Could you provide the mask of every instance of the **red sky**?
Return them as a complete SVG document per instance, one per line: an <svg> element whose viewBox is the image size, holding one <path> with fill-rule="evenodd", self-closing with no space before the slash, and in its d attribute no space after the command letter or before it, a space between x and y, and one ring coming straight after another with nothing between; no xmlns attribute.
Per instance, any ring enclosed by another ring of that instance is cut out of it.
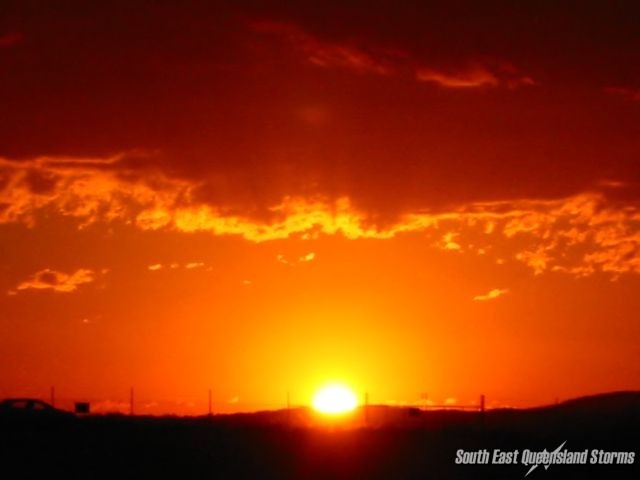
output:
<svg viewBox="0 0 640 480"><path fill-rule="evenodd" d="M577 4L492 2L424 2L314 2L60 2L8 1L0 9L0 380L0 396L46 396L51 384L65 400L88 399L104 410L119 408L135 385L140 412L204 412L210 387L218 412L281 407L288 389L296 403L307 404L313 391L327 381L341 380L377 402L415 402L425 392L435 401L471 402L484 392L492 405L534 405L582 394L639 387L640 187L640 30L635 2Z"/></svg>

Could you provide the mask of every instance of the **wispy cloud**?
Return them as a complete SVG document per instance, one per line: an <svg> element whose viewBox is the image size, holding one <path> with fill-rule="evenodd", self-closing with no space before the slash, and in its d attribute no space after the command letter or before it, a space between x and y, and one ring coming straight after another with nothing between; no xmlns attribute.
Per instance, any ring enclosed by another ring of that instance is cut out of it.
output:
<svg viewBox="0 0 640 480"><path fill-rule="evenodd" d="M189 270L199 269L205 267L205 262L190 262L182 264L175 262L167 264L158 263L152 264L147 266L147 269L151 271L158 271L164 269L171 269L175 270L181 268Z"/></svg>
<svg viewBox="0 0 640 480"><path fill-rule="evenodd" d="M497 77L491 72L483 68L471 71L448 73L426 68L416 71L416 77L419 81L436 83L442 86L454 88L472 88L486 86L495 86L499 83Z"/></svg>
<svg viewBox="0 0 640 480"><path fill-rule="evenodd" d="M16 293L19 291L34 289L35 290L50 290L62 293L68 293L76 291L80 285L94 282L96 278L96 274L93 270L87 269L79 269L71 273L67 273L49 269L45 269L35 273L27 279L19 283L10 293Z"/></svg>
<svg viewBox="0 0 640 480"><path fill-rule="evenodd" d="M534 85L535 81L529 76L523 74L509 62L503 61L472 59L454 68L447 68L425 64L407 52L395 48L375 46L364 42L340 42L325 40L305 30L297 24L265 20L251 22L250 27L253 31L277 37L286 43L291 50L297 52L309 63L321 68L341 68L364 74L383 75L404 75L417 81L431 83L446 88L467 89L504 86L511 88Z"/></svg>
<svg viewBox="0 0 640 480"><path fill-rule="evenodd" d="M314 252L308 252L310 253L292 259L283 254L278 254L276 257L277 261L283 264L290 266L294 266L300 263L306 263L310 262L314 260L316 255Z"/></svg>
<svg viewBox="0 0 640 480"><path fill-rule="evenodd" d="M632 101L640 101L640 88L633 88L616 86L614 87L604 87L605 94L606 93L619 96L627 100Z"/></svg>
<svg viewBox="0 0 640 480"><path fill-rule="evenodd" d="M314 252L310 252L306 254L300 257L299 257L298 261L304 263L309 262L314 260L316 255L315 254Z"/></svg>
<svg viewBox="0 0 640 480"><path fill-rule="evenodd" d="M480 62L472 62L471 64L455 71L446 71L423 67L418 68L416 72L416 80L423 82L430 82L446 88L466 89L486 87L492 87L505 86L509 88L516 88L521 86L534 85L536 83L531 77L521 74L518 70L506 63L484 64Z"/></svg>
<svg viewBox="0 0 640 480"><path fill-rule="evenodd" d="M489 291L488 293L480 295L473 296L473 300L478 301L485 301L495 299L509 292L508 291L507 289L501 289L497 288Z"/></svg>
<svg viewBox="0 0 640 480"><path fill-rule="evenodd" d="M457 250L457 251L461 250L461 245L454 240L458 234L451 232L447 232L442 238L441 247L446 250Z"/></svg>
<svg viewBox="0 0 640 480"><path fill-rule="evenodd" d="M195 269L204 267L205 264L202 262L190 262L184 265L184 268L189 269Z"/></svg>
<svg viewBox="0 0 640 480"><path fill-rule="evenodd" d="M319 67L332 68L345 68L362 73L370 73L380 75L390 74L392 68L391 61L371 52L367 52L363 47L326 41L320 39L296 25L291 23L263 20L251 22L250 26L254 31L276 36L287 42L291 48L297 51L310 63Z"/></svg>

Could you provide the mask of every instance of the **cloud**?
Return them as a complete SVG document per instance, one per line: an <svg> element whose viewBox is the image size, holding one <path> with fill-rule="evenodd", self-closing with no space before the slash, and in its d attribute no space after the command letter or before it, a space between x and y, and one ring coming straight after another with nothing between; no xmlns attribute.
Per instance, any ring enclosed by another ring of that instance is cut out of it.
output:
<svg viewBox="0 0 640 480"><path fill-rule="evenodd" d="M37 272L27 279L16 286L15 291L19 291L32 289L39 290L50 290L63 293L69 293L77 290L80 285L94 282L96 278L95 271L88 269L79 269L70 274L49 269L45 269Z"/></svg>
<svg viewBox="0 0 640 480"><path fill-rule="evenodd" d="M640 101L640 89L636 88L622 87L604 87L605 94L606 93L619 96L627 100L632 101Z"/></svg>
<svg viewBox="0 0 640 480"><path fill-rule="evenodd" d="M21 161L15 161L0 157L0 223L18 222L34 226L37 214L45 211L65 216L83 219L86 225L101 220L107 221L135 217L135 221L145 228L157 228L169 221L162 216L167 214L167 209L188 198L197 185L192 182L184 182L169 178L155 170L147 171L131 168L127 162L137 155L145 156L136 151L105 158L42 157Z"/></svg>
<svg viewBox="0 0 640 480"><path fill-rule="evenodd" d="M322 198L285 197L281 203L270 208L271 221L263 221L233 213L226 213L223 209L208 205L202 205L176 209L171 216L171 221L158 228L169 228L184 232L208 232L218 235L237 235L254 242L261 242L287 238L298 235L307 239L316 237L321 234L331 235L340 234L350 239L363 238L391 238L397 233L396 229L384 229L368 222L367 215L354 209L348 197L343 197L333 200ZM404 229L400 224L397 229Z"/></svg>
<svg viewBox="0 0 640 480"><path fill-rule="evenodd" d="M442 242L441 244L443 249L448 250L461 250L461 248L460 244L456 243L454 240L457 235L458 234L451 232L449 232L442 236Z"/></svg>
<svg viewBox="0 0 640 480"><path fill-rule="evenodd" d="M194 269L203 267L205 264L202 262L190 262L184 265L184 267L187 269Z"/></svg>
<svg viewBox="0 0 640 480"><path fill-rule="evenodd" d="M225 215L208 206L175 211L172 222L164 227L185 232L207 231L217 235L239 235L251 241L260 242L299 236L308 239L323 235L341 235L350 239L366 238L387 239L406 234L417 233L436 234L446 228L439 247L449 250L461 250L465 239L478 246L473 251L483 255L491 252L504 258L505 252L512 251L510 256L528 266L537 274L550 271L573 273L579 276L598 271L616 273L640 273L640 210L636 204L611 202L601 193L589 192L555 200L539 200L519 199L507 201L470 203L453 210L428 213L405 213L393 223L386 225L375 224L368 214L355 208L347 197L333 200L323 199L285 198L282 203L271 210L277 214L269 223L234 215Z"/></svg>
<svg viewBox="0 0 640 480"><path fill-rule="evenodd" d="M205 263L201 262L189 262L182 265L179 263L175 262L165 265L159 263L148 265L147 269L151 271L158 271L166 268L173 269L177 269L181 267L185 269L190 270L201 268L205 266Z"/></svg>
<svg viewBox="0 0 640 480"><path fill-rule="evenodd" d="M315 254L314 252L310 252L306 254L300 257L299 257L298 261L304 263L309 262L314 260L316 255Z"/></svg>
<svg viewBox="0 0 640 480"><path fill-rule="evenodd" d="M199 194L200 182L173 178L157 169L131 167L131 153L105 158L61 158L45 157L21 161L0 159L0 224L21 223L34 227L39 221L56 216L75 218L80 229L98 222L109 223L118 222L142 230L169 231L187 233L204 232L217 236L236 236L258 243L294 237L307 240L323 235L339 235L349 239L388 239L403 235L421 234L439 248L496 256L496 259L512 259L529 267L538 275L548 271L583 276L602 271L615 275L640 272L640 207L635 200L614 200L597 191L585 192L563 198L540 200L523 198L489 202L468 202L443 210L408 210L382 222L375 211L358 208L349 196L330 197L322 195L286 196L259 215L242 214L242 210L204 199ZM314 259L308 255L295 261L309 261ZM197 262L191 262L191 268L197 268ZM180 264L166 266L177 269Z"/></svg>
<svg viewBox="0 0 640 480"><path fill-rule="evenodd" d="M354 43L342 43L324 40L306 31L301 27L292 23L263 20L250 22L249 26L253 31L274 36L284 41L289 47L305 58L307 62L318 67L347 69L355 72L377 75L404 75L417 81L431 83L448 88L472 88L505 86L509 88L516 88L522 86L534 85L535 81L531 77L522 74L510 63L503 61L485 61L475 60L454 68L440 68L434 65L425 65L408 53L397 48L379 47Z"/></svg>
<svg viewBox="0 0 640 480"><path fill-rule="evenodd" d="M473 300L478 301L484 301L494 299L499 297L509 292L508 291L507 289L501 289L497 288L491 290L487 293L482 295L477 295L473 297Z"/></svg>
<svg viewBox="0 0 640 480"><path fill-rule="evenodd" d="M500 63L496 65L483 64L478 62L475 62L465 68L448 72L431 68L421 67L416 70L416 80L423 82L429 82L437 84L442 87L460 89L465 89L485 87L496 87L504 85L510 88L516 88L522 86L535 85L535 81L531 77L520 74L517 69L505 63Z"/></svg>
<svg viewBox="0 0 640 480"><path fill-rule="evenodd" d="M277 261L285 265L292 266L296 266L297 264L310 262L314 260L316 255L313 251L301 256L296 259L290 259L283 254L278 254L276 257Z"/></svg>
<svg viewBox="0 0 640 480"><path fill-rule="evenodd" d="M308 62L319 67L332 68L344 68L363 73L370 73L380 75L386 75L391 73L391 63L380 56L365 51L362 47L325 41L321 40L307 32L297 25L291 23L263 20L250 22L250 28L254 31L274 35L284 40L287 44L305 57Z"/></svg>
<svg viewBox="0 0 640 480"><path fill-rule="evenodd" d="M516 258L532 268L535 274L538 275L544 272L553 258L546 251L551 247L547 245L538 247L536 250L530 251L524 251L517 254Z"/></svg>
<svg viewBox="0 0 640 480"><path fill-rule="evenodd" d="M416 72L416 79L423 82L433 82L445 87L458 88L470 88L486 86L496 86L499 82L497 77L491 72L483 68L471 71L453 73L449 74L431 69L423 68Z"/></svg>

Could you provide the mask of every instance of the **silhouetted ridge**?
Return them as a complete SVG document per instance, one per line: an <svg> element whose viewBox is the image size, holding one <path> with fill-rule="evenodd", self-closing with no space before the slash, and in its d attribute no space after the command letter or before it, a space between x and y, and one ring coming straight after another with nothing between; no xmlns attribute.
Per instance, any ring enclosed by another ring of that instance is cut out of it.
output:
<svg viewBox="0 0 640 480"><path fill-rule="evenodd" d="M558 406L561 408L570 408L578 410L591 411L604 411L611 410L616 411L640 408L640 391L619 391L580 397L564 401Z"/></svg>

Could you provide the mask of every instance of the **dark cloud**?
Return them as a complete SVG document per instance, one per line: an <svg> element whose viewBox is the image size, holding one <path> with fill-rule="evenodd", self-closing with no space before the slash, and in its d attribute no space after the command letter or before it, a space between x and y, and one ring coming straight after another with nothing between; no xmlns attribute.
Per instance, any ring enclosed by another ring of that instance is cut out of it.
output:
<svg viewBox="0 0 640 480"><path fill-rule="evenodd" d="M0 52L0 92L4 114L0 119L0 155L16 160L49 156L108 159L123 151L154 152L123 159L113 171L130 183L154 169L177 181L199 182L192 194L201 202L259 216L287 196L349 197L355 205L381 217L481 200L564 197L594 188L604 180L627 182L626 195L636 199L638 135L640 116L636 102L623 102L603 90L629 98L634 88L608 85L640 85L636 68L640 47L636 3L561 5L551 1L524 5L507 2L424 2L316 2L163 2L19 2L9 2L0 19L0 33L8 47ZM27 182L40 194L54 188L51 179L34 174ZM114 165L102 164L94 167L109 170Z"/></svg>

